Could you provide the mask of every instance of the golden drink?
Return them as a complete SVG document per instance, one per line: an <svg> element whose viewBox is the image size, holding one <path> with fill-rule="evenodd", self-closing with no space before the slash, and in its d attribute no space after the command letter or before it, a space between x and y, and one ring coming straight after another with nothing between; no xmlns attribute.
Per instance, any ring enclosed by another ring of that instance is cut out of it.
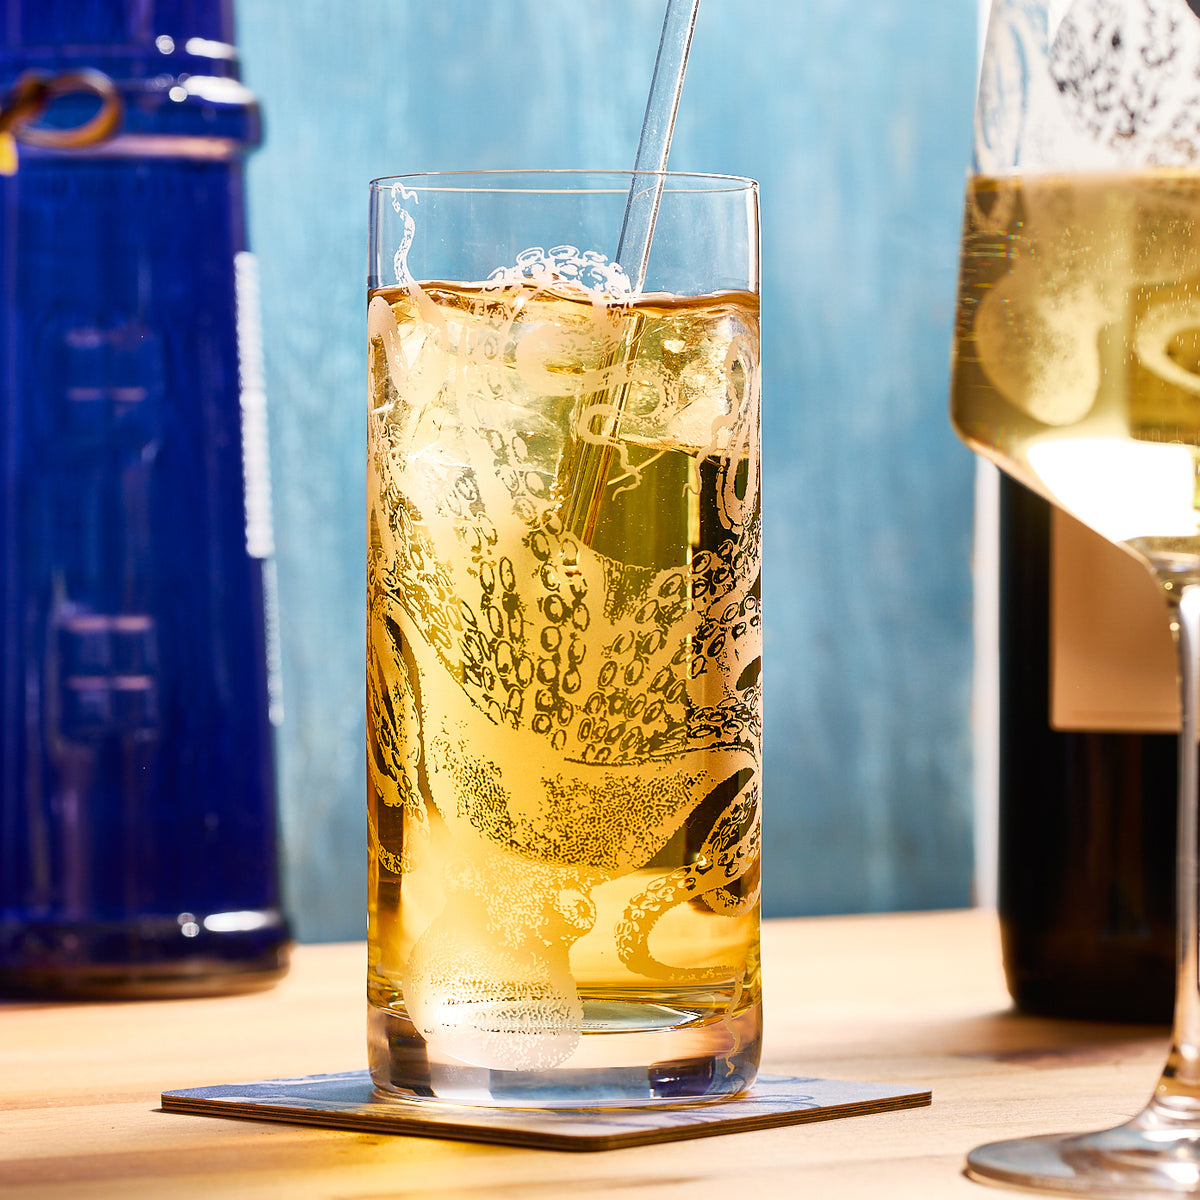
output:
<svg viewBox="0 0 1200 1200"><path fill-rule="evenodd" d="M368 727L372 1072L379 1085L408 1094L490 1103L624 1103L736 1092L753 1080L759 1051L760 570L758 297L737 290L698 298L616 296L561 279L511 277L479 285L411 282L371 293L368 501Z"/></svg>
<svg viewBox="0 0 1200 1200"><path fill-rule="evenodd" d="M958 431L971 445L1094 529L1168 571L1193 571L1200 548L1197 476L1200 441L1200 174L1163 170L1127 175L975 179L967 199L956 342L952 413Z"/></svg>

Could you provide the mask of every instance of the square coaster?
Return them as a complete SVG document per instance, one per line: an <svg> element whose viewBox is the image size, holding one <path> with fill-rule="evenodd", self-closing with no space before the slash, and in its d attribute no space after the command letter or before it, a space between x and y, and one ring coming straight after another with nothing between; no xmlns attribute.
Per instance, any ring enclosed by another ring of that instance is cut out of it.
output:
<svg viewBox="0 0 1200 1200"><path fill-rule="evenodd" d="M367 1070L343 1073L176 1090L162 1093L162 1109L169 1112L298 1123L365 1132L431 1137L558 1150L593 1151L718 1135L930 1105L931 1091L870 1083L762 1075L748 1093L730 1100L675 1105L601 1110L489 1109L381 1097L375 1090Z"/></svg>

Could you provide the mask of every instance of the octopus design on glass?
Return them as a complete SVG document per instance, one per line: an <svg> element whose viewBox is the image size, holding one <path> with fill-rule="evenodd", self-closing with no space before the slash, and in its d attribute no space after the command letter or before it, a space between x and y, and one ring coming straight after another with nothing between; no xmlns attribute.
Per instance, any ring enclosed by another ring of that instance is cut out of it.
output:
<svg viewBox="0 0 1200 1200"><path fill-rule="evenodd" d="M1193 66L1200 58L1200 0L1049 0L1007 0L992 7L991 28L982 66L975 138L979 172L989 175L1018 167L1030 172L1052 162L1056 169L1110 169L1132 161L1141 166L1193 165L1200 155L1200 80Z"/></svg>
<svg viewBox="0 0 1200 1200"><path fill-rule="evenodd" d="M673 911L690 908L715 920L757 913L760 836L761 736L757 325L732 301L678 306L636 302L619 265L574 247L534 248L470 288L415 283L407 271L412 219L396 256L397 288L369 304L372 372L369 546L369 777L379 816L371 831L375 869L399 884L401 915L393 963L408 1014L422 1034L465 1061L505 1069L540 1069L566 1060L582 1036L585 984L571 950L587 938L592 956L635 980L727 988L732 1009L748 964L717 952L701 967L669 962L651 945L654 931ZM564 520L565 459L587 439L612 445L604 502L616 513L589 545ZM446 1015L472 1005L491 1008L483 1025Z"/></svg>

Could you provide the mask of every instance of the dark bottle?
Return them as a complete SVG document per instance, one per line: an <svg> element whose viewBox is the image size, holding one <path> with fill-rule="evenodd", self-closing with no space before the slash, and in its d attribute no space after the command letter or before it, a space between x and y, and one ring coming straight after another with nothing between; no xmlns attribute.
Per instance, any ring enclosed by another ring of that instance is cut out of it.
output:
<svg viewBox="0 0 1200 1200"><path fill-rule="evenodd" d="M238 80L230 0L0 0L0 95L26 106L16 124L17 171L0 179L0 907L0 993L114 996L211 993L264 986L286 970L289 935L280 905L271 717L279 711L274 673L268 671L274 581L254 260L246 252L242 159L261 137L257 104Z"/></svg>
<svg viewBox="0 0 1200 1200"><path fill-rule="evenodd" d="M1125 1021L1169 1022L1172 1013L1175 975L1174 907L1177 738L1169 733L1061 732L1050 727L1050 650L1051 508L1047 502L1007 476L1000 477L1000 751L999 908L1005 968L1011 994L1020 1010L1047 1015Z"/></svg>

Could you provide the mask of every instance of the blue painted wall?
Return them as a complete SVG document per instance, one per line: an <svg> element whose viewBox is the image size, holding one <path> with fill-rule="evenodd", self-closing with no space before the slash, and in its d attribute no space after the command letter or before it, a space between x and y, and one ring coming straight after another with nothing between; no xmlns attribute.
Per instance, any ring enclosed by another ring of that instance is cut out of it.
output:
<svg viewBox="0 0 1200 1200"><path fill-rule="evenodd" d="M974 0L915 5L883 0L703 0L670 165L674 168L753 175L763 184L767 915L953 906L969 902L972 864L969 712L971 457L948 430L946 390L961 191L969 154L975 47ZM311 939L361 936L365 907L363 697L366 184L371 177L408 171L500 167L620 167L632 164L663 11L659 0L296 0L236 0L245 77L264 102L268 143L251 161L251 240L261 259L273 452L287 713L279 747L288 894L300 936Z"/></svg>

